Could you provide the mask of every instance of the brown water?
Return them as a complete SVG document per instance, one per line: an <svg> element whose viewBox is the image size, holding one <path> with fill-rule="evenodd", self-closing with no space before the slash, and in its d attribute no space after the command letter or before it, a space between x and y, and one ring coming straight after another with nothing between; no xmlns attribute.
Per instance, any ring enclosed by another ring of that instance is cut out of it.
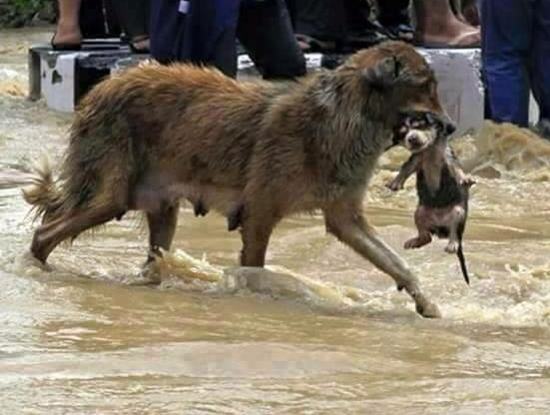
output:
<svg viewBox="0 0 550 415"><path fill-rule="evenodd" d="M396 292L390 280L333 238L326 236L320 216L287 219L277 230L270 246L268 262L290 269L301 275L262 280L264 294L241 288L237 281L222 275L222 269L236 264L239 238L224 231L224 221L218 216L195 220L189 208L182 210L175 246L196 258L208 255L210 283L198 279L198 270L187 264L183 252L177 251L165 265L168 270L158 288L140 286L139 270L146 250L146 235L137 217L109 224L93 238L78 239L72 247L62 246L51 257L52 272L42 271L26 255L33 227L17 186L30 162L46 151L55 161L64 149L70 116L52 112L44 104L25 101L27 46L50 35L42 31L0 32L0 396L0 413L11 414L365 414L550 414L550 145L517 130L489 126L478 139L457 140L458 149L478 175L471 202L471 217L466 238L466 253L472 274L472 287L465 287L455 258L443 252L444 243L439 241L420 251L406 252L398 247L415 232L411 221L416 199L411 185L395 196L381 186L405 157L401 151L385 156L366 202L366 213L384 237L404 255L418 273L425 290L440 307L445 319L430 322L417 317L407 296Z"/></svg>

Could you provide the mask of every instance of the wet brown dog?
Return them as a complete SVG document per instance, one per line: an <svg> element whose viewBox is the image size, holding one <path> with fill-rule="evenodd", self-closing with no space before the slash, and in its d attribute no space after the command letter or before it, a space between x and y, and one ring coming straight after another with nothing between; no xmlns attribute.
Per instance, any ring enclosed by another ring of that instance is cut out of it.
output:
<svg viewBox="0 0 550 415"><path fill-rule="evenodd" d="M99 84L82 101L72 127L69 145L58 182L54 182L49 171L43 171L34 188L25 192L26 200L37 207L43 224L36 230L31 248L35 257L43 262L59 243L90 228L122 216L129 210L146 211L150 235L149 241L152 252L170 248L176 225L180 199L190 199L198 214L206 214L210 208L227 215L238 211L243 244L240 263L244 266L263 266L269 238L275 225L285 216L302 211L323 210L328 230L394 279L400 289L404 289L413 297L418 312L427 317L438 317L439 311L422 293L417 279L402 259L376 235L363 216L362 201L378 158L392 143L393 130L402 111L426 111L445 117L437 96L434 74L425 61L411 46L397 42L389 42L356 54L337 70L313 74L297 83L236 82L215 70L184 65L162 66L153 64L131 69Z"/></svg>

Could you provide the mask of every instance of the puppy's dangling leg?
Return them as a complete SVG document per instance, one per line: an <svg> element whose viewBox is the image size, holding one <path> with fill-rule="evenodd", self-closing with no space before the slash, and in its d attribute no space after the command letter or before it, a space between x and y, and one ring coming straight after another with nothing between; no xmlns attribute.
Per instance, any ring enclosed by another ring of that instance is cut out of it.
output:
<svg viewBox="0 0 550 415"><path fill-rule="evenodd" d="M447 245L445 248L445 252L450 253L448 254L453 254L457 253L459 246L459 241L454 237L453 237L451 233L451 236Z"/></svg>
<svg viewBox="0 0 550 415"><path fill-rule="evenodd" d="M465 210L460 206L455 206L452 210L451 215L448 220L449 224L449 241L445 249L446 253L454 254L458 251L460 244L464 227L465 219Z"/></svg>
<svg viewBox="0 0 550 415"><path fill-rule="evenodd" d="M417 249L422 247L432 242L432 238L430 233L422 232L417 237L413 238L410 239L405 242L404 247L406 249Z"/></svg>
<svg viewBox="0 0 550 415"><path fill-rule="evenodd" d="M418 232L418 236L409 240L405 242L404 247L406 249L415 249L420 248L432 242L432 237L430 232L430 228L433 224L430 218L429 213L424 206L419 206L415 212L415 224L417 228Z"/></svg>

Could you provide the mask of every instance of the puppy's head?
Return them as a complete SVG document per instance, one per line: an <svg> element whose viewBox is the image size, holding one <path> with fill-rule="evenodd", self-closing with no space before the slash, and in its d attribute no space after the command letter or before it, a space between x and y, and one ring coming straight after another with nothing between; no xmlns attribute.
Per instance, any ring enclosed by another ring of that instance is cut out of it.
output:
<svg viewBox="0 0 550 415"><path fill-rule="evenodd" d="M441 118L431 113L423 112L412 112L401 114L400 121L394 132L394 144L403 146L413 153L417 153L422 151L434 144L439 139L445 139L454 132L455 128L453 124L440 119Z"/></svg>

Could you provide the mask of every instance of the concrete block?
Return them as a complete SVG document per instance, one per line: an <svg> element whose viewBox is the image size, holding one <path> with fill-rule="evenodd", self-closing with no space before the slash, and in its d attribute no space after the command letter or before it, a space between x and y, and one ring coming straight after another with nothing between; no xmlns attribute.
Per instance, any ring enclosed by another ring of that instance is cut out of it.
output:
<svg viewBox="0 0 550 415"><path fill-rule="evenodd" d="M143 59L148 59L147 55L132 55L127 47L115 42L96 45L75 53L55 52L48 48L32 48L29 55L30 71L31 97L44 96L48 106L57 110L69 112L73 111L79 99L96 83L108 74L136 64ZM443 106L458 126L458 133L474 132L482 126L484 114L484 103L483 88L480 75L481 54L479 49L419 49L420 53L425 57L433 68L439 83L439 93ZM306 54L307 70L314 71L323 68L332 68L345 59L344 55ZM238 78L256 77L260 74L247 54L238 56ZM35 69L38 61L39 72ZM38 72L41 76L36 80Z"/></svg>
<svg viewBox="0 0 550 415"><path fill-rule="evenodd" d="M420 48L419 52L424 56L434 70L438 83L438 91L442 105L449 115L457 125L457 134L473 133L482 127L484 117L484 91L481 79L481 49L424 49Z"/></svg>
<svg viewBox="0 0 550 415"><path fill-rule="evenodd" d="M148 58L148 55L133 55L127 46L122 44L117 40L100 40L84 43L82 51L68 52L53 51L49 46L35 46L29 50L29 99L38 99L43 95L48 106L53 109L64 112L72 112L83 95L103 78L111 73L136 64L142 60Z"/></svg>
<svg viewBox="0 0 550 415"><path fill-rule="evenodd" d="M41 81L41 92L44 97L49 108L64 112L73 112L76 103L75 94L75 81L76 53L71 53L58 56L42 55L40 63Z"/></svg>

